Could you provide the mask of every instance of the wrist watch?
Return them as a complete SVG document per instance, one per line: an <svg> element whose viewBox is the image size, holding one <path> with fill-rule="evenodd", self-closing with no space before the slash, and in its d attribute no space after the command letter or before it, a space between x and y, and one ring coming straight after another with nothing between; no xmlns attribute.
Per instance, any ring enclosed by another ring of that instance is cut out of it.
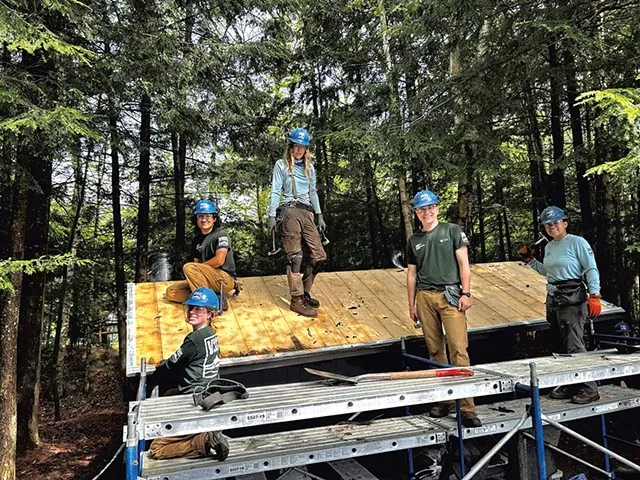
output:
<svg viewBox="0 0 640 480"><path fill-rule="evenodd" d="M463 295L469 298L471 298L471 293L469 292L462 292L461 295Z"/></svg>

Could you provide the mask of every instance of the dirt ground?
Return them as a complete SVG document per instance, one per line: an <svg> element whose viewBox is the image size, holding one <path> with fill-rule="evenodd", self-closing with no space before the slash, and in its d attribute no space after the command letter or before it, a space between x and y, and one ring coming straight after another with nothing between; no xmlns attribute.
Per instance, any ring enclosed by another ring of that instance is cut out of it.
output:
<svg viewBox="0 0 640 480"><path fill-rule="evenodd" d="M34 480L47 479L65 480L78 479L91 479L100 472L122 443L122 428L126 421L126 404L123 400L122 390L117 364L117 352L100 349L95 349L91 352L88 380L88 391L84 392L85 384L84 368L85 356L84 352L73 352L68 355L70 362L65 383L65 395L61 404L62 420L58 422L54 421L54 412L53 403L48 396L46 381L43 386L44 395L41 402L40 421L41 446L18 457L16 468L17 478ZM122 465L118 458L114 463L122 471ZM113 478L112 475L100 478Z"/></svg>

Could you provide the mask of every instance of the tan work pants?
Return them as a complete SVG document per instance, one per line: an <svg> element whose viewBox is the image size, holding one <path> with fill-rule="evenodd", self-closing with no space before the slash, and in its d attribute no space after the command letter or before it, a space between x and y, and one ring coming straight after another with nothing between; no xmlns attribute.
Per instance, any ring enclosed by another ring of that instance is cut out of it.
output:
<svg viewBox="0 0 640 480"><path fill-rule="evenodd" d="M470 360L467 352L468 342L466 316L455 307L449 304L442 291L416 291L416 305L418 316L421 322L424 336L431 359L438 362L463 367L470 365ZM472 398L461 399L461 410L462 414L475 412L475 406ZM446 333L446 345L443 331L443 326ZM446 349L447 345L449 350L449 362ZM443 402L451 405L455 402Z"/></svg>
<svg viewBox="0 0 640 480"><path fill-rule="evenodd" d="M280 230L283 246L289 262L287 266L287 278L291 296L300 296L311 290L316 274L314 266L326 260L327 256L322 245L319 233L314 222L314 214L306 209L298 208L286 208ZM292 271L291 262L294 255L304 253L309 255L309 264L306 268L303 277L300 271Z"/></svg>
<svg viewBox="0 0 640 480"><path fill-rule="evenodd" d="M151 444L149 450L152 458L159 459L166 459L182 457L202 457L206 456L205 439L207 432L203 433L170 437L166 437L154 439Z"/></svg>
<svg viewBox="0 0 640 480"><path fill-rule="evenodd" d="M218 268L214 268L203 263L190 262L183 265L183 271L187 280L177 282L166 289L166 297L168 300L181 303L187 300L191 292L201 287L206 287L211 289L218 293L222 290L226 296L234 287L235 283L233 277L226 272Z"/></svg>

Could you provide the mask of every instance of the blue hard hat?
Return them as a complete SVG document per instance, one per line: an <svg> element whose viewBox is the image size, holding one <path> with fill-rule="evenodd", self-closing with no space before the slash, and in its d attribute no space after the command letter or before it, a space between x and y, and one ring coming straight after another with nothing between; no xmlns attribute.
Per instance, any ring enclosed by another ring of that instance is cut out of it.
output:
<svg viewBox="0 0 640 480"><path fill-rule="evenodd" d="M435 205L439 203L439 197L433 192L429 190L423 190L418 192L411 201L413 208L419 208L424 206Z"/></svg>
<svg viewBox="0 0 640 480"><path fill-rule="evenodd" d="M198 306L210 308L218 310L219 304L218 297L214 291L210 289L205 287L201 287L193 291L187 300L182 304L193 306Z"/></svg>
<svg viewBox="0 0 640 480"><path fill-rule="evenodd" d="M542 211L540 215L540 221L543 225L547 224L554 223L560 220L566 220L567 216L563 210L558 207L553 206L549 206Z"/></svg>
<svg viewBox="0 0 640 480"><path fill-rule="evenodd" d="M621 335L630 335L632 334L632 330L630 326L630 325L623 321L619 321L614 327L614 330L616 334Z"/></svg>
<svg viewBox="0 0 640 480"><path fill-rule="evenodd" d="M204 214L217 214L217 209L213 202L206 199L198 201L193 210L193 215Z"/></svg>
<svg viewBox="0 0 640 480"><path fill-rule="evenodd" d="M310 144L311 138L307 130L303 128L295 128L289 133L288 140L292 143L307 146Z"/></svg>

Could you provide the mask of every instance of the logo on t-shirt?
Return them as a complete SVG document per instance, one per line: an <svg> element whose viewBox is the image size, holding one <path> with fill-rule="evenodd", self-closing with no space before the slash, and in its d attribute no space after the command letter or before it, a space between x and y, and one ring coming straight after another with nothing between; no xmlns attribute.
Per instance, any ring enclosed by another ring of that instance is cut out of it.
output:
<svg viewBox="0 0 640 480"><path fill-rule="evenodd" d="M224 236L220 236L218 240L218 247L226 247L228 248L230 243L229 238L230 237Z"/></svg>
<svg viewBox="0 0 640 480"><path fill-rule="evenodd" d="M204 339L204 342L206 350L206 354L203 366L203 378L217 378L218 374L220 361L218 341L216 335L213 335Z"/></svg>
<svg viewBox="0 0 640 480"><path fill-rule="evenodd" d="M423 243L417 243L415 247L416 251L418 251L426 245Z"/></svg>
<svg viewBox="0 0 640 480"><path fill-rule="evenodd" d="M173 363L177 363L178 359L182 356L183 353L180 347L176 352L174 352L170 358L171 362Z"/></svg>
<svg viewBox="0 0 640 480"><path fill-rule="evenodd" d="M446 238L441 238L439 241L439 243L447 243L451 240L450 239L449 237L444 237Z"/></svg>
<svg viewBox="0 0 640 480"><path fill-rule="evenodd" d="M460 235L461 235L461 239L463 243L469 243L468 239L465 233L463 232L461 232Z"/></svg>

